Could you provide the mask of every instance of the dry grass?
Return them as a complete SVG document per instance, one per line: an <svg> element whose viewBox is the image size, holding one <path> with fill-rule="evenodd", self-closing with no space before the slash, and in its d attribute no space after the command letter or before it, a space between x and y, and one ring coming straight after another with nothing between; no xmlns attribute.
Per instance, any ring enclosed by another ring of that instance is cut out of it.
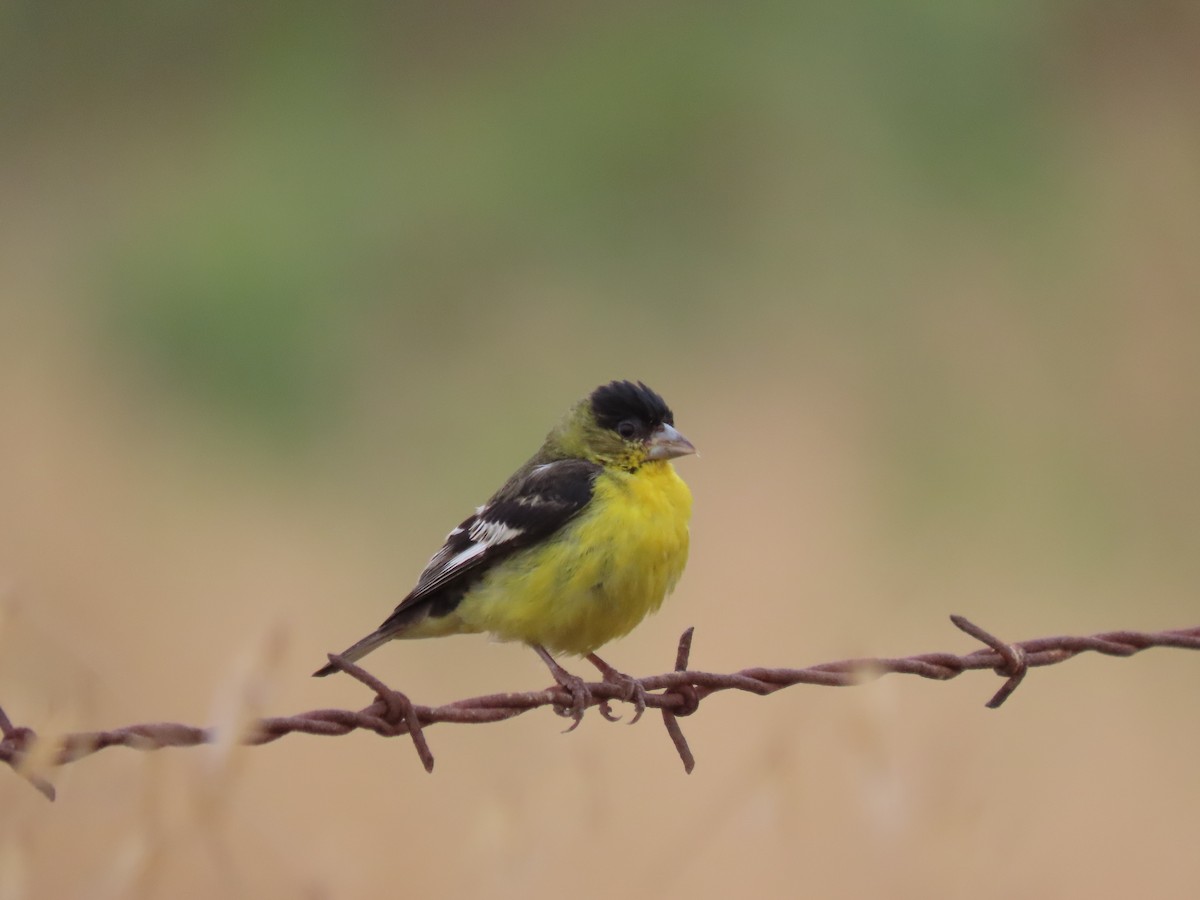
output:
<svg viewBox="0 0 1200 900"><path fill-rule="evenodd" d="M570 889L574 896L724 896L741 888L771 894L802 888L823 896L1005 893L1032 882L1052 892L1183 894L1198 795L1191 773L1198 727L1180 713L1172 686L1193 679L1196 660L1163 655L1119 663L1098 659L1030 675L1031 684L998 714L981 708L991 685L882 682L847 693L800 690L768 700L715 697L687 727L701 766L686 778L656 725L627 729L591 717L569 737L547 711L496 727L439 732L437 775L426 777L409 749L365 737L331 741L300 738L264 749L210 748L150 755L110 752L60 774L61 801L51 807L14 777L0 782L7 896L370 896L391 888L447 896ZM356 705L360 691L343 680L310 681L313 662L386 609L427 548L406 533L370 534L352 508L311 491L280 492L189 455L173 462L141 434L113 426L102 391L47 369L5 401L4 420L23 441L6 443L4 541L9 572L0 677L8 709L46 732L158 718L227 723L250 711L282 712L319 705ZM807 420L778 414L778 398L767 398L772 444L790 452L757 457L752 480L741 464L758 439L729 386L705 402L679 402L680 420L705 433L703 460L684 463L699 500L694 559L678 597L610 655L631 671L661 670L682 625L698 625L695 663L711 670L751 664L803 664L843 655L900 653L946 646L945 609L966 609L1008 635L1048 629L1185 624L1171 577L1136 576L1098 593L1088 571L1054 570L1036 596L1023 598L994 583L998 559L957 548L954 566L917 575L877 530L853 428L838 429L843 399L804 398ZM375 667L395 684L430 702L492 690L535 688L547 681L538 661L518 648L459 638L381 650ZM397 515L393 528L421 530Z"/></svg>

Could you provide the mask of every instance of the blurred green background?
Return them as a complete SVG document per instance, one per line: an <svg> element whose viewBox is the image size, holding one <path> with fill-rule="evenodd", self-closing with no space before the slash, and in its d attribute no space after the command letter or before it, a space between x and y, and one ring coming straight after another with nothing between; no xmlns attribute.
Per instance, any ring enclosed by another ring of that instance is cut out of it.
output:
<svg viewBox="0 0 1200 900"><path fill-rule="evenodd" d="M307 680L317 662L373 626L403 595L442 535L522 461L569 402L609 378L642 378L665 395L703 456L678 466L696 494L693 559L674 600L606 656L635 674L667 669L679 630L697 624L695 666L716 669L971 647L944 620L959 611L1007 637L1194 625L1200 566L1200 252L1200 7L1186 2L481 4L64 3L0 7L0 703L40 731L227 716L246 692L269 713L367 702L352 685ZM406 886L433 895L713 896L805 890L818 896L1004 894L1029 883L1100 896L1184 896L1200 791L1194 772L1200 725L1176 717L1196 661L1167 652L1130 662L1086 661L1037 674L1002 713L986 713L984 678L711 700L688 726L701 767L686 779L654 722L626 731L592 719L567 739L547 712L486 729L431 731L439 772L428 779L405 749L368 738L298 739L244 753L106 754L62 773L63 800L51 809L16 778L0 779L0 896L379 896L407 866ZM546 682L533 654L473 637L382 649L372 669L425 703Z"/></svg>

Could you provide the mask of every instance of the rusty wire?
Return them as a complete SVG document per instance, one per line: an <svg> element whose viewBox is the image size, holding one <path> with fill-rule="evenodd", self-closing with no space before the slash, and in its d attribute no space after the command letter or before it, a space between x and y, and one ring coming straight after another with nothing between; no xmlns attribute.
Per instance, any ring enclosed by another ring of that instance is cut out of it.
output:
<svg viewBox="0 0 1200 900"><path fill-rule="evenodd" d="M1123 658L1155 646L1200 650L1200 627L1157 632L1117 631L1088 636L1057 636L1007 643L960 616L950 616L955 626L987 646L967 654L930 653L901 658L866 658L837 661L799 669L755 667L728 674L688 670L693 630L689 628L680 638L673 672L632 680L644 690L646 707L660 709L665 726L688 773L694 768L694 759L677 719L695 713L703 699L718 691L737 690L764 696L793 685L852 686L890 674L906 674L939 681L951 680L966 671L991 669L1006 680L986 705L998 708L1024 679L1029 669L1060 663L1087 651ZM435 707L417 705L358 666L331 654L329 659L376 694L373 703L359 710L319 709L291 716L260 718L243 734L243 744L262 745L293 733L338 736L365 729L385 737L408 735L425 769L432 772L434 760L423 730L435 723L479 724L502 721L546 705L568 715L575 698L560 684L540 691L495 694L470 698ZM162 722L133 725L106 731L82 732L56 736L57 748L50 758L54 765L66 765L107 747L122 746L143 750L200 745L217 741L217 729ZM36 773L21 769L38 739L32 729L15 726L0 707L0 758L53 800L54 788ZM585 707L597 706L610 719L609 702L628 698L630 685L603 681L586 684Z"/></svg>

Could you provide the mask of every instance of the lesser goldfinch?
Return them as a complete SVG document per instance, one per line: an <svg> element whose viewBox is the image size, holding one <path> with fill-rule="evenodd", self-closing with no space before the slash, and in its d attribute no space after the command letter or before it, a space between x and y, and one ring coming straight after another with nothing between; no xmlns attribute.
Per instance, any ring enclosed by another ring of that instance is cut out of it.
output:
<svg viewBox="0 0 1200 900"><path fill-rule="evenodd" d="M611 681L626 678L594 655L600 646L631 631L646 615L657 610L681 576L687 559L692 496L669 460L696 452L692 443L674 428L674 415L661 396L641 382L615 381L601 386L573 405L546 437L540 449L479 509L449 533L442 547L429 561L413 589L377 629L339 655L353 662L390 640L485 632L501 640L524 642L534 648L573 696L582 683L555 664L552 652L587 656ZM331 662L313 674L324 677L338 669Z"/></svg>

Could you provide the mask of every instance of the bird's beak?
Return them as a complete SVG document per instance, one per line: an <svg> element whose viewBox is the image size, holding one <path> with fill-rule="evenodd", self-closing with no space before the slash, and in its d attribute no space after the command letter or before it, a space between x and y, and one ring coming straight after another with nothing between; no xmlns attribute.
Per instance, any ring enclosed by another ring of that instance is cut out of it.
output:
<svg viewBox="0 0 1200 900"><path fill-rule="evenodd" d="M647 458L651 460L666 460L696 453L696 448L690 441L669 424L663 423L650 437L647 445L648 449Z"/></svg>

